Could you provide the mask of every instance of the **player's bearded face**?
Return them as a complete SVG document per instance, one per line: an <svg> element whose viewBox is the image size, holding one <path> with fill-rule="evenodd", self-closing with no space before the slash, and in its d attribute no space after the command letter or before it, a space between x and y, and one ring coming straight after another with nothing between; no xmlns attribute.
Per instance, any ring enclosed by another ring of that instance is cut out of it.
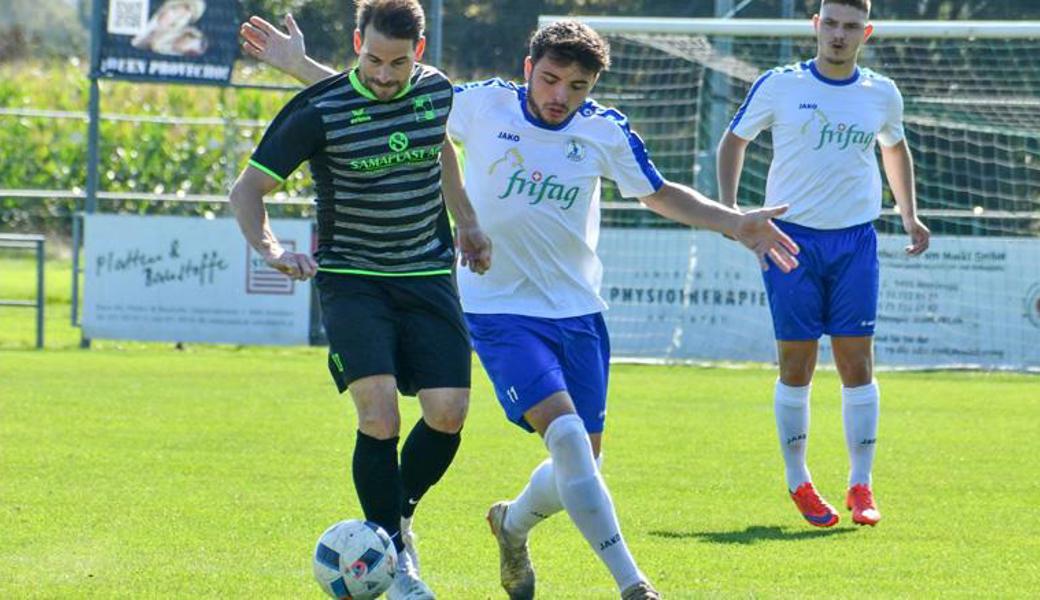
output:
<svg viewBox="0 0 1040 600"><path fill-rule="evenodd" d="M537 118L549 125L557 125L567 120L579 108L585 103L592 88L598 78L598 74L584 70L578 62L562 64L548 57L544 57L534 64L529 56L525 62L525 75L528 85L527 108Z"/></svg>
<svg viewBox="0 0 1040 600"><path fill-rule="evenodd" d="M873 26L868 23L868 15L855 7L837 4L827 4L822 7L820 14L814 17L814 24L817 34L819 58L835 65L843 65L856 61L860 48L873 31Z"/></svg>
<svg viewBox="0 0 1040 600"><path fill-rule="evenodd" d="M359 57L358 66L358 76L366 88L382 101L390 100L403 90L409 81L416 61L421 59L425 46L425 38L420 38L417 44L410 39L388 37L369 25L363 36L355 30L354 43L355 50Z"/></svg>

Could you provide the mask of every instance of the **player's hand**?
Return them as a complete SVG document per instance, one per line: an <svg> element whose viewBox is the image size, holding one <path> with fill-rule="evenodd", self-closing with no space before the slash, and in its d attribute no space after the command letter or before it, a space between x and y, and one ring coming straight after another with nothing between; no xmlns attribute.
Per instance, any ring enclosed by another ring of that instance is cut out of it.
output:
<svg viewBox="0 0 1040 600"><path fill-rule="evenodd" d="M311 255L286 251L283 247L277 247L264 254L265 263L294 280L304 281L314 276L317 272L317 265Z"/></svg>
<svg viewBox="0 0 1040 600"><path fill-rule="evenodd" d="M492 245L491 239L487 237L478 225L467 227L458 227L456 233L456 243L461 256L461 267L467 267L473 272L479 275L483 274L491 268Z"/></svg>
<svg viewBox="0 0 1040 600"><path fill-rule="evenodd" d="M911 244L905 247L906 253L911 256L916 256L922 254L929 248L930 242L930 230L921 222L919 218L915 217L912 219L904 219L903 223L904 229L910 236L911 240Z"/></svg>
<svg viewBox="0 0 1040 600"><path fill-rule="evenodd" d="M304 37L291 14L287 14L282 21L288 33L284 33L275 26L259 16L251 16L240 28L240 34L243 40L242 47L245 53L284 72L292 74L297 66L306 60L306 51Z"/></svg>
<svg viewBox="0 0 1040 600"><path fill-rule="evenodd" d="M742 214L733 235L739 242L755 253L763 270L768 270L769 266L766 257L786 274L799 266L796 256L800 251L798 245L770 220L785 213L788 207L785 205L776 207L753 210Z"/></svg>

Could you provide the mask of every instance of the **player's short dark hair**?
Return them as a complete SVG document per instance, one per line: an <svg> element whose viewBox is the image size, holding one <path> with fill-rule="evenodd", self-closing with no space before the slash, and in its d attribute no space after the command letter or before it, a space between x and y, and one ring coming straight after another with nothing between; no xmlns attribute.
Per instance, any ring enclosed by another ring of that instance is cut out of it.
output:
<svg viewBox="0 0 1040 600"><path fill-rule="evenodd" d="M416 43L422 36L425 29L425 15L423 9L418 0L356 0L356 26L363 36L368 25L373 25L375 30L388 37L396 39L409 39Z"/></svg>
<svg viewBox="0 0 1040 600"><path fill-rule="evenodd" d="M821 7L828 4L839 4L853 7L863 11L869 15L871 8L871 0L822 0Z"/></svg>
<svg viewBox="0 0 1040 600"><path fill-rule="evenodd" d="M566 64L576 62L586 71L598 73L610 67L609 43L590 27L575 20L561 20L540 28L532 35L529 51L532 62L537 63L541 58L546 57L555 62Z"/></svg>

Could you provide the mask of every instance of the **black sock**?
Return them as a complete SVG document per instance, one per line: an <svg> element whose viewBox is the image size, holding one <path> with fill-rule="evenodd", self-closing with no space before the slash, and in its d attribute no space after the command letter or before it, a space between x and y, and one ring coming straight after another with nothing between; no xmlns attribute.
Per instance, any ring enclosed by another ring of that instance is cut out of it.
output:
<svg viewBox="0 0 1040 600"><path fill-rule="evenodd" d="M461 433L450 434L434 430L421 418L413 428L405 442L401 454L401 472L404 495L401 513L403 517L410 518L414 514L417 503L430 488L439 481L454 459L461 441Z"/></svg>
<svg viewBox="0 0 1040 600"><path fill-rule="evenodd" d="M395 437L387 440L379 440L358 431L353 457L353 481L366 519L379 525L390 535L398 552L404 549L400 534L400 524L402 497L401 478L398 463L397 445L399 438Z"/></svg>

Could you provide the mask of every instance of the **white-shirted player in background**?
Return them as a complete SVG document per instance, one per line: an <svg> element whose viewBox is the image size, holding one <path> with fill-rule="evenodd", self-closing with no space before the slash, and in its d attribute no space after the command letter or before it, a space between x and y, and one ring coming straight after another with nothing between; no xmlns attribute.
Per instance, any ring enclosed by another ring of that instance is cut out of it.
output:
<svg viewBox="0 0 1040 600"><path fill-rule="evenodd" d="M879 140L886 174L911 243L905 250L915 256L928 249L930 233L916 215L913 163L902 125L903 101L894 81L857 66L858 51L874 30L869 23L870 0L824 0L814 21L819 51L813 60L768 71L755 82L718 149L718 171L721 201L734 207L747 145L765 128L772 132L774 154L767 181L766 206L791 205L779 226L801 245L800 268L780 278L772 270L764 273L778 347L780 375L775 387L776 421L790 495L807 521L826 528L837 523L840 515L815 491L806 462L810 390L821 334L831 335L834 360L841 378L845 434L851 465L846 502L857 524L874 525L881 520L871 490L871 475L878 429L879 389L873 377L873 339L877 311L879 268L873 222L881 213L882 184L874 149Z"/></svg>
<svg viewBox="0 0 1040 600"><path fill-rule="evenodd" d="M596 464L604 425L610 348L602 313L607 307L599 293L603 268L596 253L600 224L600 178L615 180L623 196L639 198L650 209L672 220L724 232L736 238L765 261L766 254L784 273L795 267L797 247L768 220L785 211L784 206L742 214L712 201L688 187L665 181L651 162L641 139L630 129L625 115L587 99L590 91L609 62L607 42L585 25L569 20L544 27L534 34L524 72L527 85L519 86L496 79L456 88L448 133L466 149L465 187L486 232L496 241L495 267L479 278L459 270L457 277L472 341L510 421L543 437L551 457L535 468L526 487L514 501L494 504L487 516L500 547L502 585L513 599L534 598L535 577L527 552L527 537L533 526L564 509L613 576L623 599L652 599L660 597L637 566L622 537L610 496ZM256 16L242 29L246 51L310 84L334 72L305 57L302 34L287 17L288 36Z"/></svg>

